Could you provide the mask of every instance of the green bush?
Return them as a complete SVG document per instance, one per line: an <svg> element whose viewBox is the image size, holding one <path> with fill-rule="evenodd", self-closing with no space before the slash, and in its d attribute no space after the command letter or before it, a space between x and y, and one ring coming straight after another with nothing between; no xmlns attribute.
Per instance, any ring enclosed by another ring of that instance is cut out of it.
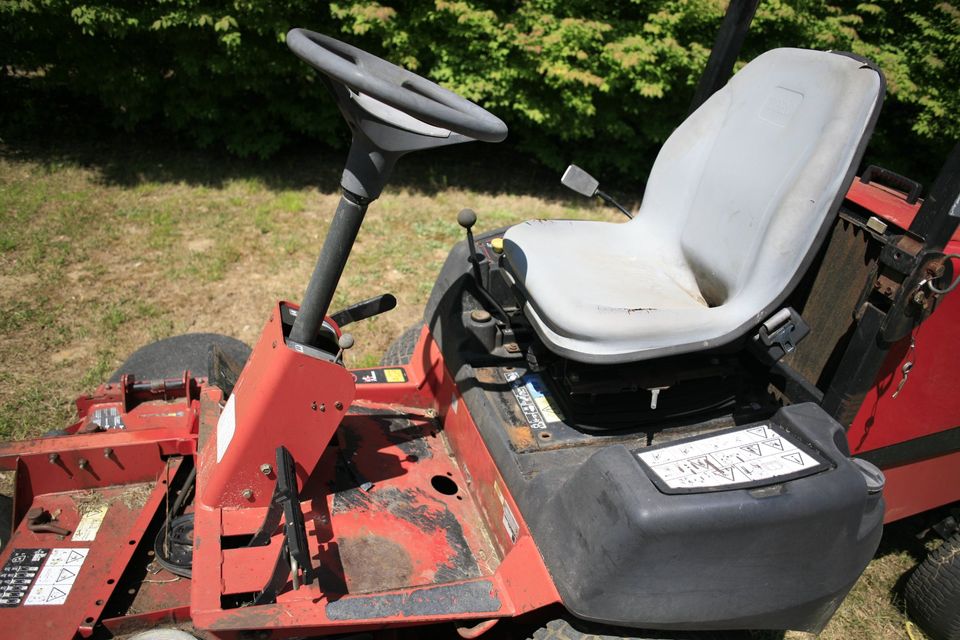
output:
<svg viewBox="0 0 960 640"><path fill-rule="evenodd" d="M509 124L513 142L548 165L559 167L573 158L596 171L614 171L643 178L659 145L683 117L727 4L724 0L636 0L602 4L592 0L383 0L341 0L328 4L295 0L277 2L190 0L102 0L85 3L63 0L24 0L0 3L0 34L7 46L0 83L15 100L4 100L4 128L44 125L50 94L108 114L113 125L132 131L150 128L175 132L201 146L222 145L235 154L268 156L284 146L311 140L342 146L346 130L313 71L288 52L282 41L290 26L303 26L338 36L429 77L491 109ZM872 153L897 168L927 173L960 132L960 11L951 1L881 0L871 3L813 0L762 0L741 58L746 60L775 45L848 50L877 60L888 77L888 99Z"/></svg>

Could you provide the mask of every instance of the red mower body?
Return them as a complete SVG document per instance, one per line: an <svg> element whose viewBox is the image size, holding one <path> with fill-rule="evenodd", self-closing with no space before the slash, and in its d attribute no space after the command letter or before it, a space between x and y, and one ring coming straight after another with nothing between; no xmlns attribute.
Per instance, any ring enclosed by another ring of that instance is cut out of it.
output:
<svg viewBox="0 0 960 640"><path fill-rule="evenodd" d="M960 393L956 392L957 365L960 361L960 297L946 294L940 301L934 313L891 349L873 386L868 393L848 430L850 450L853 455L865 455L884 470L887 482L885 490L887 523L960 500ZM907 194L875 183L864 184L857 178L847 196L847 202L863 208L888 224L907 231L910 227L922 202L907 203ZM958 230L944 249L944 254L960 254L960 234ZM960 273L960 260L953 258L953 273ZM904 366L908 363L908 374L904 376Z"/></svg>

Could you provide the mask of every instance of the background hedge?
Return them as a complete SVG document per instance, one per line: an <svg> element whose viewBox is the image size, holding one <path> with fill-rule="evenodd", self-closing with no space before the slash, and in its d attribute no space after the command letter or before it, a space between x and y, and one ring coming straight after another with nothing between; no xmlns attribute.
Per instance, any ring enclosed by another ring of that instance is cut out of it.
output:
<svg viewBox="0 0 960 640"><path fill-rule="evenodd" d="M427 76L480 103L501 116L511 126L511 143L556 168L573 159L597 172L616 171L642 180L660 144L683 117L727 4L724 0L433 0L340 0L330 3L301 0L258 1L170 0L20 0L0 2L0 37L4 43L2 132L8 138L48 129L53 122L108 119L110 125L128 130L173 133L193 144L221 146L238 155L269 156L285 146L311 140L342 147L346 130L314 72L288 52L282 40L290 26L303 26L340 37ZM888 79L888 97L870 158L929 179L952 142L960 137L960 10L954 0L878 0L872 2L805 0L762 0L741 58L744 62L774 45L849 50L878 61Z"/></svg>

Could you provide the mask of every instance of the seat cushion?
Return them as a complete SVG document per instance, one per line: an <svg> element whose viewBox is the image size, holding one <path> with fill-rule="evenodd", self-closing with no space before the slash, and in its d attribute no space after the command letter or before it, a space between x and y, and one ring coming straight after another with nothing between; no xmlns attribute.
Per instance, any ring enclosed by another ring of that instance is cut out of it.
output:
<svg viewBox="0 0 960 640"><path fill-rule="evenodd" d="M512 227L505 238L504 249L511 273L527 299L526 311L543 337L560 352L581 351L588 345L589 352L603 358L632 349L639 322L647 333L661 335L658 345L673 343L685 325L690 332L711 321L711 310L701 294L694 274L676 246L658 242L654 233L635 235L624 233L625 224L564 220L533 220Z"/></svg>

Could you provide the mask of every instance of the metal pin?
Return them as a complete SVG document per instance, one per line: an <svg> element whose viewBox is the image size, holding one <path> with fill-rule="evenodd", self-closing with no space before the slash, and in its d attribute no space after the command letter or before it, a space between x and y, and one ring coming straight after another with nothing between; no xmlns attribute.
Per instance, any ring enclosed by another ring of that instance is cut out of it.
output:
<svg viewBox="0 0 960 640"><path fill-rule="evenodd" d="M662 387L656 387L647 389L651 393L650 410L656 410L658 405L658 399L661 391L670 387L664 386Z"/></svg>
<svg viewBox="0 0 960 640"><path fill-rule="evenodd" d="M914 365L913 360L908 360L902 365L901 369L902 377L896 389L891 397L896 398L906 384L910 372ZM914 337L912 335L908 354L912 354L916 346Z"/></svg>

